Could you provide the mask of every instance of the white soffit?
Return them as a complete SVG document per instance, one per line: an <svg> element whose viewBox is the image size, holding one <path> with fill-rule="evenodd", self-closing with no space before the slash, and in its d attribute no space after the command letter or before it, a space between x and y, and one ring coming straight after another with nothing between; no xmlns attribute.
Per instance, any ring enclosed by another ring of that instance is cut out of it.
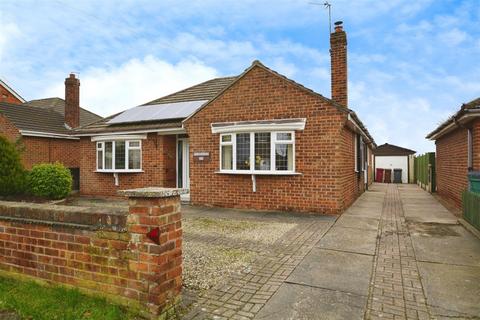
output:
<svg viewBox="0 0 480 320"><path fill-rule="evenodd" d="M306 118L302 118L298 119L284 119L268 120L246 121L232 122L216 123L212 123L211 126L212 133L221 133L238 132L261 131L281 131L304 130L306 122Z"/></svg>
<svg viewBox="0 0 480 320"><path fill-rule="evenodd" d="M127 110L118 115L107 122L109 124L113 124L135 122L148 121L172 119L185 118L194 112L209 100L201 100L199 101L193 101L161 104L138 106Z"/></svg>

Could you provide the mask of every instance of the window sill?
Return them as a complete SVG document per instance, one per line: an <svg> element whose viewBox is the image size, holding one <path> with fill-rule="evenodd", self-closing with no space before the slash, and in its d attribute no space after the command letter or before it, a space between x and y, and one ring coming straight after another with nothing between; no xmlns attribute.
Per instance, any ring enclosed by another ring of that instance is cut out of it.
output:
<svg viewBox="0 0 480 320"><path fill-rule="evenodd" d="M254 171L256 172L248 171L217 171L214 173L219 174L239 175L279 175L288 176L303 175L302 173L296 172L268 172Z"/></svg>
<svg viewBox="0 0 480 320"><path fill-rule="evenodd" d="M99 170L93 171L96 173L143 173L144 171L140 169L136 170Z"/></svg>

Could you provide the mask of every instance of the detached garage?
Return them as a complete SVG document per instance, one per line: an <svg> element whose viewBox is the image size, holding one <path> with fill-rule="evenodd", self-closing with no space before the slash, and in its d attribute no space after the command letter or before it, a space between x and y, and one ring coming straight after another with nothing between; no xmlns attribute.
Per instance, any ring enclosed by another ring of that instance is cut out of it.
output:
<svg viewBox="0 0 480 320"><path fill-rule="evenodd" d="M413 162L416 151L386 143L377 147L373 152L375 159L374 164L375 180L376 182L395 183L408 183L413 181Z"/></svg>

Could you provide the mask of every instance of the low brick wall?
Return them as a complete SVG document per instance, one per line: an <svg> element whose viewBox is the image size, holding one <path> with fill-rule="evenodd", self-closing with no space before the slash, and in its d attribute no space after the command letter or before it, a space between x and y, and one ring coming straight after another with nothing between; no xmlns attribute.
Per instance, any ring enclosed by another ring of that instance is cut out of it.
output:
<svg viewBox="0 0 480 320"><path fill-rule="evenodd" d="M0 269L6 272L13 272L57 283L70 285L92 293L97 293L113 298L119 302L143 309L149 314L159 314L170 304L174 302L181 289L182 259L182 234L179 189L149 189L147 190L130 190L122 193L129 196L129 212L112 212L108 210L39 204L7 202L0 201ZM159 231L158 241L150 240L146 233L158 227Z"/></svg>

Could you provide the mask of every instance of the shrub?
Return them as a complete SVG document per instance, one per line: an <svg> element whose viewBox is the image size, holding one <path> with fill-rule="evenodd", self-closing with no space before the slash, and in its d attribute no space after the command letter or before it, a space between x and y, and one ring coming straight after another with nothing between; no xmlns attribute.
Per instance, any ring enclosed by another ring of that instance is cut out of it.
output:
<svg viewBox="0 0 480 320"><path fill-rule="evenodd" d="M51 164L47 163L34 165L28 176L28 180L29 190L33 195L53 199L60 199L65 197L71 193L72 178L69 170L60 163Z"/></svg>
<svg viewBox="0 0 480 320"><path fill-rule="evenodd" d="M23 193L26 187L26 172L21 162L20 154L15 145L2 136L0 136L0 195L9 195Z"/></svg>

